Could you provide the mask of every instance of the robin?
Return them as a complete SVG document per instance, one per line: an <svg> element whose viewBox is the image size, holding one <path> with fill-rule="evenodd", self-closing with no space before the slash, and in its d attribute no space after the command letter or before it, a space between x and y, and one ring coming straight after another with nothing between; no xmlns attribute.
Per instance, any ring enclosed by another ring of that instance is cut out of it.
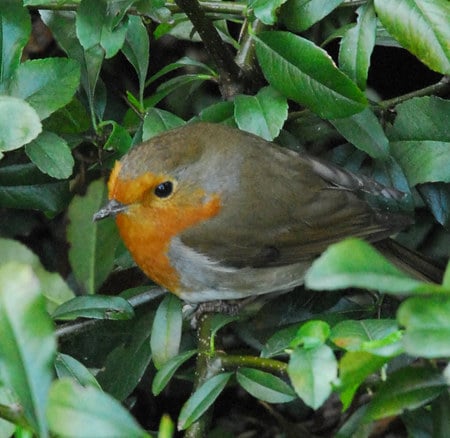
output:
<svg viewBox="0 0 450 438"><path fill-rule="evenodd" d="M274 292L288 291L303 283L304 273L314 259L332 243L349 236L359 237L374 241L386 238L412 222L407 216L390 210L382 205L400 201L405 194L394 189L386 187L364 176L359 176L330 163L280 147L251 134L227 126L208 123L194 123L166 132L137 146L116 163L108 183L110 202L94 216L95 220L115 216L121 236L138 266L154 281L189 303L236 299Z"/></svg>

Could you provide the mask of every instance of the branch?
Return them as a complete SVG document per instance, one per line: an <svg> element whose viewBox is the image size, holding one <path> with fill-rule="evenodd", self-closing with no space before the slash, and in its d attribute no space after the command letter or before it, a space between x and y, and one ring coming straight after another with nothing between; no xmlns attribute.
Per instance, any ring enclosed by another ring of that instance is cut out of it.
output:
<svg viewBox="0 0 450 438"><path fill-rule="evenodd" d="M217 68L219 75L219 84L222 96L226 99L230 99L235 95L242 91L242 85L240 79L240 70L237 64L236 64L227 44L222 40L217 30L205 13L200 4L197 0L175 0L175 2L187 15L202 40L206 50Z"/></svg>
<svg viewBox="0 0 450 438"><path fill-rule="evenodd" d="M200 317L197 337L198 351L195 374L195 378L193 392L201 386L208 378L212 377L215 373L210 370L210 348L212 333L211 324L214 313L207 313ZM205 437L209 426L212 414L212 409L210 408L194 423L186 430L185 438L200 438Z"/></svg>
<svg viewBox="0 0 450 438"><path fill-rule="evenodd" d="M450 76L444 76L440 81L435 84L426 87L397 97L379 102L377 105L381 109L387 109L395 106L403 102L415 97L421 97L431 95L447 95L450 91Z"/></svg>
<svg viewBox="0 0 450 438"><path fill-rule="evenodd" d="M220 367L224 369L235 370L240 367L247 367L254 368L272 373L276 373L280 375L285 375L287 372L287 364L277 360L247 355L228 355L224 353L217 353L216 357L220 362Z"/></svg>

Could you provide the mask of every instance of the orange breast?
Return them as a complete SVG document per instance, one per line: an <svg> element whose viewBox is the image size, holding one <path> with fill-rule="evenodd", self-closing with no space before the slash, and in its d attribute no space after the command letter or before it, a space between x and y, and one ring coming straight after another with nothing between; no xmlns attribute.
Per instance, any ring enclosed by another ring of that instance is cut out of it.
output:
<svg viewBox="0 0 450 438"><path fill-rule="evenodd" d="M220 209L220 199L218 195L210 196L206 202L198 202L206 196L201 193L193 193L191 205L186 199L181 203L176 201L147 206L141 203L132 204L126 213L118 214L116 220L121 236L137 264L152 280L176 294L182 289L179 275L172 266L167 254L172 238L178 235L184 230L200 222L216 215Z"/></svg>

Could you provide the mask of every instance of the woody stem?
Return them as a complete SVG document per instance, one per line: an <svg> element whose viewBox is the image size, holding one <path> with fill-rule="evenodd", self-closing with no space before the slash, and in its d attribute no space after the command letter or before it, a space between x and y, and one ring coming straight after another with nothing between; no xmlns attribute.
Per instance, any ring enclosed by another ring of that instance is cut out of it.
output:
<svg viewBox="0 0 450 438"><path fill-rule="evenodd" d="M221 38L217 30L211 21L207 16L197 0L175 0L175 2L187 15L202 40L206 50L217 68L219 75L219 82L222 95L226 100L241 92L242 87L240 79L240 70L238 66L235 62L232 54L228 47Z"/></svg>
<svg viewBox="0 0 450 438"><path fill-rule="evenodd" d="M211 325L213 314L203 314L199 321L198 336L198 351L195 374L194 386L193 391L199 388L208 378L214 376L210 369L210 347L212 334ZM211 418L212 410L210 408L194 423L186 430L185 438L195 438L206 437Z"/></svg>

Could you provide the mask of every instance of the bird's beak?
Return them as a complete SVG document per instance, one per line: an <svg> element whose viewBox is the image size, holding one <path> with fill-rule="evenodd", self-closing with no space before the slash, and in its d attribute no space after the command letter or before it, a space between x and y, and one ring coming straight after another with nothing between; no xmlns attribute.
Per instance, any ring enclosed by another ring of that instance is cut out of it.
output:
<svg viewBox="0 0 450 438"><path fill-rule="evenodd" d="M103 219L107 217L114 216L119 213L123 212L127 210L128 206L117 201L113 199L112 199L102 208L97 212L93 215L93 220L96 221Z"/></svg>

